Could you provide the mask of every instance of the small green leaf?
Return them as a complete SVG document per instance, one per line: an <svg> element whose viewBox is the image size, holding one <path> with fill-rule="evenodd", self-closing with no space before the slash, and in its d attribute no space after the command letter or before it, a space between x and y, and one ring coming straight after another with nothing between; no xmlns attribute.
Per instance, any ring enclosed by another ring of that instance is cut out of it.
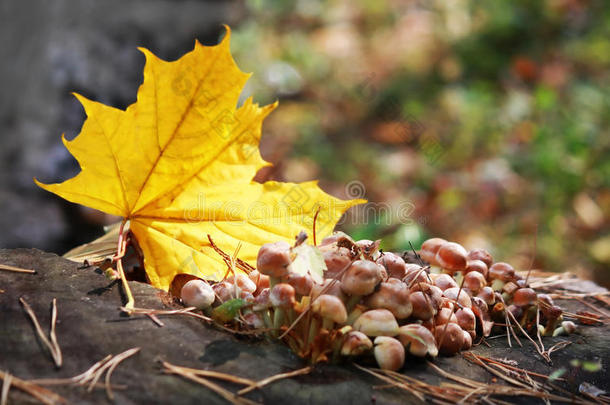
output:
<svg viewBox="0 0 610 405"><path fill-rule="evenodd" d="M582 364L582 368L584 371L591 372L597 372L601 370L602 366L601 362L599 361L583 361Z"/></svg>
<svg viewBox="0 0 610 405"><path fill-rule="evenodd" d="M235 318L238 314L241 309L249 303L241 299L233 299L223 303L219 306L213 309L212 314L212 318L217 321L223 323L229 322Z"/></svg>
<svg viewBox="0 0 610 405"><path fill-rule="evenodd" d="M561 368L552 372L549 376L549 380L553 381L559 378L565 374L567 370L565 368Z"/></svg>

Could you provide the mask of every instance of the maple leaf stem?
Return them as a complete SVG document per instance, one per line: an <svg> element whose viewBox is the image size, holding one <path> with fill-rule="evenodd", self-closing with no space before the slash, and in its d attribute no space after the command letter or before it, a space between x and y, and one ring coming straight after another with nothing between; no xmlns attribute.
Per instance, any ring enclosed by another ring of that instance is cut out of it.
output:
<svg viewBox="0 0 610 405"><path fill-rule="evenodd" d="M124 312L131 314L131 311L134 309L135 303L132 293L127 280L125 274L122 263L122 258L124 255L126 250L127 240L125 237L124 227L127 220L125 218L121 223L119 230L119 237L116 256L117 260L117 269L122 282L123 287L127 297L127 302L123 309Z"/></svg>

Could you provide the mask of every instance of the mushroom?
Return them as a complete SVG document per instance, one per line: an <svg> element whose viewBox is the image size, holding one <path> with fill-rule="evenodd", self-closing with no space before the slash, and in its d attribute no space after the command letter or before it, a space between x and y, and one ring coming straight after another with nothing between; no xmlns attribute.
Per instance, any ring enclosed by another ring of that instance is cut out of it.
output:
<svg viewBox="0 0 610 405"><path fill-rule="evenodd" d="M185 283L181 290L181 298L185 305L191 307L195 307L199 309L205 309L211 306L215 300L215 293L211 286L203 280L199 279L194 279Z"/></svg>
<svg viewBox="0 0 610 405"><path fill-rule="evenodd" d="M440 353L447 355L452 355L459 352L464 345L464 331L455 323L451 322L446 324L436 326L435 331L435 336Z"/></svg>
<svg viewBox="0 0 610 405"><path fill-rule="evenodd" d="M425 268L417 264L413 263L408 263L410 264L406 264L406 273L402 280L404 282L410 287L419 282L428 282L428 274Z"/></svg>
<svg viewBox="0 0 610 405"><path fill-rule="evenodd" d="M269 276L262 274L257 270L255 269L248 274L248 276L257 286L257 288L253 295L258 295L263 289L268 288L270 284L270 280Z"/></svg>
<svg viewBox="0 0 610 405"><path fill-rule="evenodd" d="M257 268L260 273L269 276L271 285L275 285L281 277L287 275L288 271L287 267L291 264L290 251L290 246L285 240L273 243L267 243L260 248L257 258Z"/></svg>
<svg viewBox="0 0 610 405"><path fill-rule="evenodd" d="M375 261L377 260L380 254L378 250L379 248L380 240L373 241L365 239L360 240L355 242L355 243L360 249L364 258Z"/></svg>
<svg viewBox="0 0 610 405"><path fill-rule="evenodd" d="M504 282L512 281L515 276L515 272L514 268L510 264L503 262L497 262L490 266L488 275L490 279L495 280L500 280Z"/></svg>
<svg viewBox="0 0 610 405"><path fill-rule="evenodd" d="M411 293L409 298L412 305L412 315L415 319L424 320L428 320L434 317L437 312L437 308L434 307L431 299L425 294L421 291L416 291Z"/></svg>
<svg viewBox="0 0 610 405"><path fill-rule="evenodd" d="M409 298L410 293L406 285L397 279L396 282L382 282L379 286L378 290L366 298L365 305L371 308L378 309L387 309L392 312L392 313L396 319L403 319L407 318L411 315L413 308Z"/></svg>
<svg viewBox="0 0 610 405"><path fill-rule="evenodd" d="M462 307L466 307L470 308L472 304L470 297L467 292L462 289L458 287L452 287L454 288L449 288L443 291L443 295L451 300L456 301ZM459 298L457 297L459 292Z"/></svg>
<svg viewBox="0 0 610 405"><path fill-rule="evenodd" d="M295 298L295 290L291 285L284 283L278 283L270 291L269 296L269 300L274 308L273 328L277 330L283 325L287 312L292 309L296 301Z"/></svg>
<svg viewBox="0 0 610 405"><path fill-rule="evenodd" d="M476 295L482 289L486 286L486 280L485 276L481 273L477 271L472 271L464 274L463 287L467 289Z"/></svg>
<svg viewBox="0 0 610 405"><path fill-rule="evenodd" d="M562 321L562 315L563 311L559 306L555 305L548 306L544 305L540 305L540 309L547 321L546 326L543 331L543 334L546 336L550 335L553 333L558 322Z"/></svg>
<svg viewBox="0 0 610 405"><path fill-rule="evenodd" d="M398 338L400 341L411 354L418 357L424 357L428 354L432 357L436 357L438 354L438 350L434 336L427 328L419 324L408 324L400 327L399 329Z"/></svg>
<svg viewBox="0 0 610 405"><path fill-rule="evenodd" d="M396 371L400 369L403 366L405 357L405 352L404 347L401 342L394 338L386 336L379 336L375 338L374 355L378 365L382 369Z"/></svg>
<svg viewBox="0 0 610 405"><path fill-rule="evenodd" d="M475 271L481 273L486 279L488 272L488 267L486 263L480 260L470 260L467 262L467 266L465 271L466 273L475 272Z"/></svg>
<svg viewBox="0 0 610 405"><path fill-rule="evenodd" d="M442 245L441 245L436 254L435 260L441 268L452 274L458 271L462 271L466 269L467 259L467 251L459 244L452 242L448 242Z"/></svg>
<svg viewBox="0 0 610 405"><path fill-rule="evenodd" d="M365 312L357 318L353 325L354 330L358 330L369 336L394 336L398 333L399 327L397 322L392 313L386 309L373 309Z"/></svg>
<svg viewBox="0 0 610 405"><path fill-rule="evenodd" d="M230 277L225 280L231 284L235 285L243 291L245 291L254 294L257 289L257 284L249 278L249 276L243 273L238 273Z"/></svg>
<svg viewBox="0 0 610 405"><path fill-rule="evenodd" d="M341 349L341 354L345 356L357 356L368 352L372 349L373 345L372 341L363 333L359 331L350 331L345 337Z"/></svg>
<svg viewBox="0 0 610 405"><path fill-rule="evenodd" d="M326 278L321 284L314 284L311 290L310 294L312 298L320 295L324 290L324 294L334 295L340 299L344 302L346 302L347 298L346 294L342 291L341 286L341 280L330 279Z"/></svg>
<svg viewBox="0 0 610 405"><path fill-rule="evenodd" d="M296 294L303 296L310 295L314 282L312 277L308 274L301 274L297 272L289 272L286 276L281 279L283 283L291 284L295 290Z"/></svg>
<svg viewBox="0 0 610 405"><path fill-rule="evenodd" d="M432 266L438 266L438 263L436 261L436 256L437 252L441 246L448 242L444 239L440 238L432 238L423 242L419 253L423 260L424 260Z"/></svg>
<svg viewBox="0 0 610 405"><path fill-rule="evenodd" d="M458 285L451 275L447 274L434 274L432 275L431 276L433 281L435 285L444 291L445 290L449 288L458 287Z"/></svg>
<svg viewBox="0 0 610 405"><path fill-rule="evenodd" d="M477 297L472 297L472 310L478 320L480 326L482 331L483 336L486 337L490 335L494 324L491 320L489 313L489 308L487 303L481 298Z"/></svg>
<svg viewBox="0 0 610 405"><path fill-rule="evenodd" d="M554 337L564 335L568 335L575 332L576 328L576 325L571 321L563 321L560 327L559 327L553 331L553 335Z"/></svg>
<svg viewBox="0 0 610 405"><path fill-rule="evenodd" d="M480 249L474 249L468 252L467 258L469 261L478 260L483 261L486 265L488 269L493 263L493 258L489 252L487 250L479 248Z"/></svg>
<svg viewBox="0 0 610 405"><path fill-rule="evenodd" d="M246 324L247 325L251 328L256 329L260 329L266 327L264 320L261 314L256 312L248 311L250 312L245 312L243 315L243 319Z"/></svg>
<svg viewBox="0 0 610 405"><path fill-rule="evenodd" d="M213 285L212 288L216 296L221 303L223 303L230 300L241 296L242 292L240 288L231 283L227 281L222 281Z"/></svg>
<svg viewBox="0 0 610 405"><path fill-rule="evenodd" d="M467 350L469 350L472 346L472 333L469 332L465 330L462 331L463 335L463 344L460 350L462 351Z"/></svg>
<svg viewBox="0 0 610 405"><path fill-rule="evenodd" d="M434 325L443 325L450 322L457 323L457 318L454 311L452 307L445 307L440 309L440 310L437 314L434 319Z"/></svg>
<svg viewBox="0 0 610 405"><path fill-rule="evenodd" d="M323 319L322 327L327 330L331 330L335 323L344 324L347 319L347 311L342 301L334 295L323 294L319 296L312 302L311 307L312 311Z"/></svg>
<svg viewBox="0 0 610 405"><path fill-rule="evenodd" d="M537 301L537 294L533 289L529 288L520 288L514 292L513 297L513 304L519 306L524 307L528 307L535 304Z"/></svg>
<svg viewBox="0 0 610 405"><path fill-rule="evenodd" d="M457 322L460 327L466 331L470 331L475 329L476 325L476 318L474 313L471 308L464 308L458 309L455 313L456 319L457 317Z"/></svg>
<svg viewBox="0 0 610 405"><path fill-rule="evenodd" d="M487 305L494 305L496 297L495 298L495 293L491 287L487 286L485 286L478 292L477 297L482 298L480 299L484 300Z"/></svg>
<svg viewBox="0 0 610 405"><path fill-rule="evenodd" d="M377 263L385 267L387 274L391 277L396 278L402 280L406 274L407 268L405 261L401 257L394 253L390 252L384 252L377 261Z"/></svg>
<svg viewBox="0 0 610 405"><path fill-rule="evenodd" d="M324 273L324 278L335 278L344 270L349 266L353 259L350 249L343 247L333 246L328 249L322 250L322 255L326 265L326 269Z"/></svg>
<svg viewBox="0 0 610 405"><path fill-rule="evenodd" d="M374 262L367 260L358 260L353 262L343 275L341 287L343 292L351 296L347 306L349 311L355 304L359 302L362 296L370 294L374 291L377 286L385 277L386 273L384 268Z"/></svg>

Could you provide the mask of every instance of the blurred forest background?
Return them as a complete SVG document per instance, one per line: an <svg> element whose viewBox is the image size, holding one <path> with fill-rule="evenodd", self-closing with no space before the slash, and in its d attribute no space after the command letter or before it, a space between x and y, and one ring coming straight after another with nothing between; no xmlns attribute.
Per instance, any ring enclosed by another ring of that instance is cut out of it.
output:
<svg viewBox="0 0 610 405"><path fill-rule="evenodd" d="M510 1L438 0L420 1L374 0L118 1L0 1L1 48L0 144L0 247L37 247L61 253L102 233L100 225L112 219L64 202L35 187L31 179L35 176L46 182L65 180L78 172L78 166L59 141L63 131L70 140L78 133L85 116L70 91L122 108L134 102L144 59L135 46L145 46L164 59L175 59L192 48L195 37L205 44L215 44L224 33L223 22L232 26L232 50L240 69L254 73L243 93L264 104L280 99L280 107L265 121L262 154L276 166L258 173L257 180L304 181L319 178L323 189L341 198L364 196L371 203L350 213L339 226L357 238L382 239L385 250L405 250L434 235L473 247L486 247L498 258L523 269L533 267L553 271L568 270L610 285L610 8L605 0L574 0Z"/></svg>

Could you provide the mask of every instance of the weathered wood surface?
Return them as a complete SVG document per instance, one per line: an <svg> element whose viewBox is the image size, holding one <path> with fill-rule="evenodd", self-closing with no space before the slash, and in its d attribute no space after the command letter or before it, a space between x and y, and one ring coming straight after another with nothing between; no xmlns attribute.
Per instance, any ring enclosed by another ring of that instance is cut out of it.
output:
<svg viewBox="0 0 610 405"><path fill-rule="evenodd" d="M162 317L165 327L159 327L146 317L124 317L117 311L122 299L119 284L108 281L100 272L93 269L78 269L77 265L55 255L31 249L0 250L0 263L34 269L35 275L0 271L0 368L22 379L70 377L81 373L109 354L117 354L133 347L140 347L142 351L119 365L112 377L112 384L127 384L128 389L115 391L115 402L122 404L187 403L225 404L225 400L203 387L174 376L161 374L159 360L165 360L178 365L215 370L257 380L269 376L303 367L303 362L282 345L236 337L208 326L196 319L176 316ZM277 382L246 395L250 399L265 403L316 404L327 403L380 404L417 402L402 390L375 388L383 383L349 365L341 366L320 366L311 374ZM514 359L522 368L547 374L561 367L568 367L566 388L576 393L580 383L587 382L609 392L608 363L610 359L610 326L580 327L579 333L569 337L545 338L546 347L562 340L569 340L574 343L552 355L553 365L545 364L530 343L523 339L524 347L509 349L504 338L490 340L491 347L479 346L473 351L484 356ZM48 331L52 298L57 298L58 312L57 335L65 363L59 370L55 369L50 356L37 338L33 327L19 303L19 297L24 297L38 316L43 330ZM472 365L459 356L434 360L443 370L480 381L492 383L492 376L479 367ZM49 387L73 403L109 403L102 387L88 394L83 387ZM158 292L149 285L131 282L138 307L163 308ZM410 360L402 372L436 385L443 380L421 360ZM604 369L596 374L569 367L570 359L601 361ZM31 397L12 389L9 396L9 403L36 403ZM561 302L562 306L574 311L580 309L575 302ZM512 402L542 402L521 398L505 398ZM221 384L234 391L239 387L229 384Z"/></svg>

